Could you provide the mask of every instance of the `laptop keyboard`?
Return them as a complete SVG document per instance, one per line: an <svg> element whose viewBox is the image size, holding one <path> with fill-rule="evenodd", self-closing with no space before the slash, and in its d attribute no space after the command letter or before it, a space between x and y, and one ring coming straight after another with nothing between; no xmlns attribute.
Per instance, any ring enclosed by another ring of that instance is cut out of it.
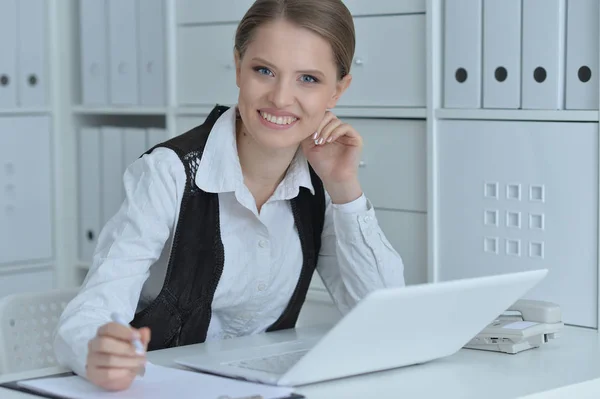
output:
<svg viewBox="0 0 600 399"><path fill-rule="evenodd" d="M254 358L238 361L225 363L226 365L245 368L255 370L276 374L283 374L288 370L304 356L309 351L307 350L290 352L258 358Z"/></svg>

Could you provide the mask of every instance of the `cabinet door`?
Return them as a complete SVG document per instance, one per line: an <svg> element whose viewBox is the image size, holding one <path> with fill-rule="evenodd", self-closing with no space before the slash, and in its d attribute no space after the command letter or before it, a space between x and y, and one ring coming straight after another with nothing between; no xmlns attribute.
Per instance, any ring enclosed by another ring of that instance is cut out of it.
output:
<svg viewBox="0 0 600 399"><path fill-rule="evenodd" d="M53 256L52 241L51 157L49 118L44 116L38 117L12 117L0 118L0 264L49 259Z"/></svg>
<svg viewBox="0 0 600 399"><path fill-rule="evenodd" d="M365 194L376 207L400 210L419 211L426 211L427 207L426 188L426 126L424 121L408 120L386 120L347 118L340 118L351 125L363 136L364 145L359 166L359 178Z"/></svg>
<svg viewBox="0 0 600 399"><path fill-rule="evenodd" d="M224 24L222 25L194 26L178 27L177 98L179 105L200 105L213 106L217 103L228 105L237 103L238 91L236 84L234 56L234 38L237 24Z"/></svg>
<svg viewBox="0 0 600 399"><path fill-rule="evenodd" d="M549 272L546 278L527 294L528 298L555 302L561 307L564 323L597 328L598 262L598 123L486 121L440 121L437 148L438 213L437 222L439 277L444 280L547 268Z"/></svg>
<svg viewBox="0 0 600 399"><path fill-rule="evenodd" d="M194 24L207 23L228 22L239 21L254 2L254 0L222 0L211 2L209 7L204 1L192 0L176 0L176 18L178 24Z"/></svg>
<svg viewBox="0 0 600 399"><path fill-rule="evenodd" d="M340 99L338 106L424 107L426 103L426 55L425 34L426 30L424 13L407 15L384 16L355 18L356 40L356 52L351 69L352 81L350 86Z"/></svg>
<svg viewBox="0 0 600 399"><path fill-rule="evenodd" d="M418 212L408 212L392 211L377 209L376 214L380 226L386 237L392 246L402 258L404 266L404 278L407 285L419 284L427 282L427 214Z"/></svg>
<svg viewBox="0 0 600 399"><path fill-rule="evenodd" d="M55 278L53 270L43 269L45 270L30 270L22 272L18 272L4 273L0 274L0 298L8 295L27 292L39 292L55 289Z"/></svg>

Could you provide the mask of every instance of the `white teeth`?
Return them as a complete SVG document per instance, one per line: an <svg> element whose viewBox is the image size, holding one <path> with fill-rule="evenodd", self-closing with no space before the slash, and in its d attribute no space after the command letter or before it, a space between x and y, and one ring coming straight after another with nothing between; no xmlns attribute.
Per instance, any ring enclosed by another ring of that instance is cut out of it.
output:
<svg viewBox="0 0 600 399"><path fill-rule="evenodd" d="M261 116L266 120L271 122L272 123L280 125L287 125L292 123L296 121L298 119L293 117L288 116L282 117L283 116L278 117L269 114L265 112L261 112Z"/></svg>

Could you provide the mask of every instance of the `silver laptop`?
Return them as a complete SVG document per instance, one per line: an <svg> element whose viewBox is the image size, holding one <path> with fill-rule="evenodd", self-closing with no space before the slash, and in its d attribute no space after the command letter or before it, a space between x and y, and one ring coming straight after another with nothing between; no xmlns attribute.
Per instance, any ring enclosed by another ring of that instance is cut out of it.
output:
<svg viewBox="0 0 600 399"><path fill-rule="evenodd" d="M490 323L546 276L547 269L523 272L379 290L371 293L361 301L331 329L323 335L312 340L304 339L257 347L191 356L175 359L176 363L201 371L270 384L290 387L427 362L454 354Z"/></svg>

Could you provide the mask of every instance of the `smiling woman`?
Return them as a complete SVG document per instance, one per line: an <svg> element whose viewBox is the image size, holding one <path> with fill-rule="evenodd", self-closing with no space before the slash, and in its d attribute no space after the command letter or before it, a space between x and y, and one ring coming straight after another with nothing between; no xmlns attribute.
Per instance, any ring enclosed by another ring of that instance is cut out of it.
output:
<svg viewBox="0 0 600 399"><path fill-rule="evenodd" d="M341 0L257 0L241 20L235 38L236 83L239 89L238 104L232 108L216 106L203 124L153 148L130 166L124 176L126 201L101 232L92 267L79 293L66 308L59 323L55 344L56 359L97 385L114 391L128 388L146 357L136 354L132 341L139 337L146 350L151 350L295 327L314 271L318 272L340 311L345 313L372 290L404 284L402 260L381 231L372 204L361 190L357 170L363 140L357 131L330 112L351 83L350 67L355 45L353 19ZM110 322L111 313L120 314L133 328Z"/></svg>

